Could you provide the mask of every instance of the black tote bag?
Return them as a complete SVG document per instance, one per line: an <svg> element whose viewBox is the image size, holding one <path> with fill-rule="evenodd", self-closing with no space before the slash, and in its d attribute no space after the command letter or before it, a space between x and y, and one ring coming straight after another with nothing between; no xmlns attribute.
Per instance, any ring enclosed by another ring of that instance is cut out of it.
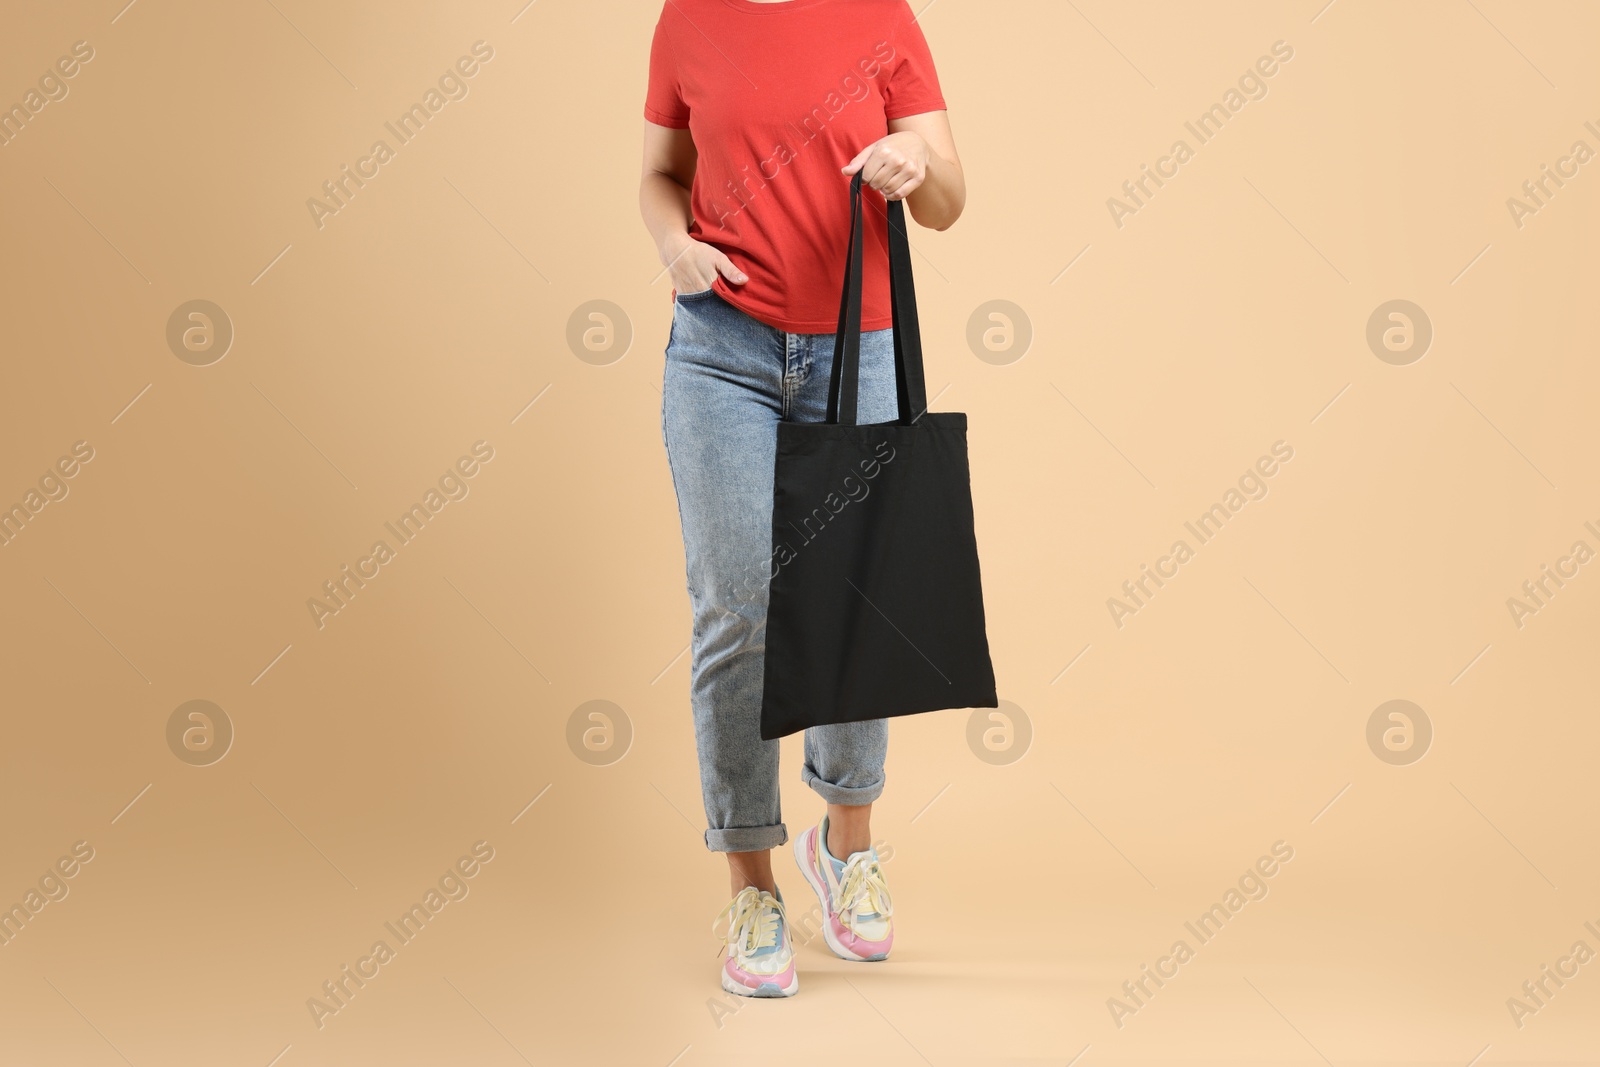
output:
<svg viewBox="0 0 1600 1067"><path fill-rule="evenodd" d="M903 202L886 200L899 418L889 423L857 425L862 293L863 193L859 172L850 183L853 217L825 423L779 422L774 482L773 533L760 737L771 740L810 727L954 708L998 707L987 638L970 486L965 413L927 413L922 352Z"/></svg>

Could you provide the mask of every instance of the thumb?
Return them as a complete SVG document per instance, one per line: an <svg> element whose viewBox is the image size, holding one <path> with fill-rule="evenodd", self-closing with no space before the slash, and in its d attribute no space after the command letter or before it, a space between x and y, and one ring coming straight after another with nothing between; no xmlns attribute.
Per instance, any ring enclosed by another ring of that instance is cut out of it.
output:
<svg viewBox="0 0 1600 1067"><path fill-rule="evenodd" d="M730 282L736 284L744 284L749 278L733 264L730 258L723 254L718 257L715 265L719 273Z"/></svg>
<svg viewBox="0 0 1600 1067"><path fill-rule="evenodd" d="M848 176L852 176L861 169L873 150L874 145L869 145L860 152L842 169L842 173Z"/></svg>

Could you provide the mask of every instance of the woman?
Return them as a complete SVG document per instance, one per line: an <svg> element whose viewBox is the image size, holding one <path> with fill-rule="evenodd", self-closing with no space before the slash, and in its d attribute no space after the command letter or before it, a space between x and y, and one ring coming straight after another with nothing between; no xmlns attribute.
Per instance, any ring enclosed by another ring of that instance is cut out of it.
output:
<svg viewBox="0 0 1600 1067"><path fill-rule="evenodd" d="M824 421L850 222L849 179L859 171L865 185L865 244L858 419L865 424L897 418L884 198L903 199L917 223L943 231L958 218L965 202L964 180L931 56L906 0L666 0L651 47L640 199L642 215L674 287L674 307L664 373L662 426L685 542L687 584L694 615L690 685L709 849L727 854L732 888L721 985L744 996L791 996L798 988L784 901L774 878L769 852L789 839L778 802L779 743L759 736L777 421ZM795 841L794 855L822 905L825 942L845 960L884 960L892 944L892 905L870 830L871 805L884 789L886 719L808 729L802 778L827 804L825 816Z"/></svg>

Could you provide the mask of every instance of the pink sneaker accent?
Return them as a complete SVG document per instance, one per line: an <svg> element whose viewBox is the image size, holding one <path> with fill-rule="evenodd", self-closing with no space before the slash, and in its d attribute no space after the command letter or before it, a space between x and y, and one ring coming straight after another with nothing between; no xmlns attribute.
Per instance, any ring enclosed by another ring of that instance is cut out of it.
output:
<svg viewBox="0 0 1600 1067"><path fill-rule="evenodd" d="M763 984L781 991L795 984L796 976L795 965L791 962L783 972L770 975L756 975L739 968L733 956L728 956L725 961L724 970L728 979L751 991L759 991Z"/></svg>

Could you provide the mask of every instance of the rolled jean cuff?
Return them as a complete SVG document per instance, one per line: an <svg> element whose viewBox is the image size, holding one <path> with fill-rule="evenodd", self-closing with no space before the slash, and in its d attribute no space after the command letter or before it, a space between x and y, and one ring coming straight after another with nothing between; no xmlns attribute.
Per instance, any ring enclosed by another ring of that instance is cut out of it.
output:
<svg viewBox="0 0 1600 1067"><path fill-rule="evenodd" d="M780 846L789 840L785 824L779 823L774 825L720 829L706 829L705 841L709 850L716 852L731 852L764 851Z"/></svg>
<svg viewBox="0 0 1600 1067"><path fill-rule="evenodd" d="M870 785L857 787L846 787L827 782L820 777L808 765L802 767L802 780L827 803L848 806L859 806L869 804L877 800L884 790L885 782L883 778Z"/></svg>

